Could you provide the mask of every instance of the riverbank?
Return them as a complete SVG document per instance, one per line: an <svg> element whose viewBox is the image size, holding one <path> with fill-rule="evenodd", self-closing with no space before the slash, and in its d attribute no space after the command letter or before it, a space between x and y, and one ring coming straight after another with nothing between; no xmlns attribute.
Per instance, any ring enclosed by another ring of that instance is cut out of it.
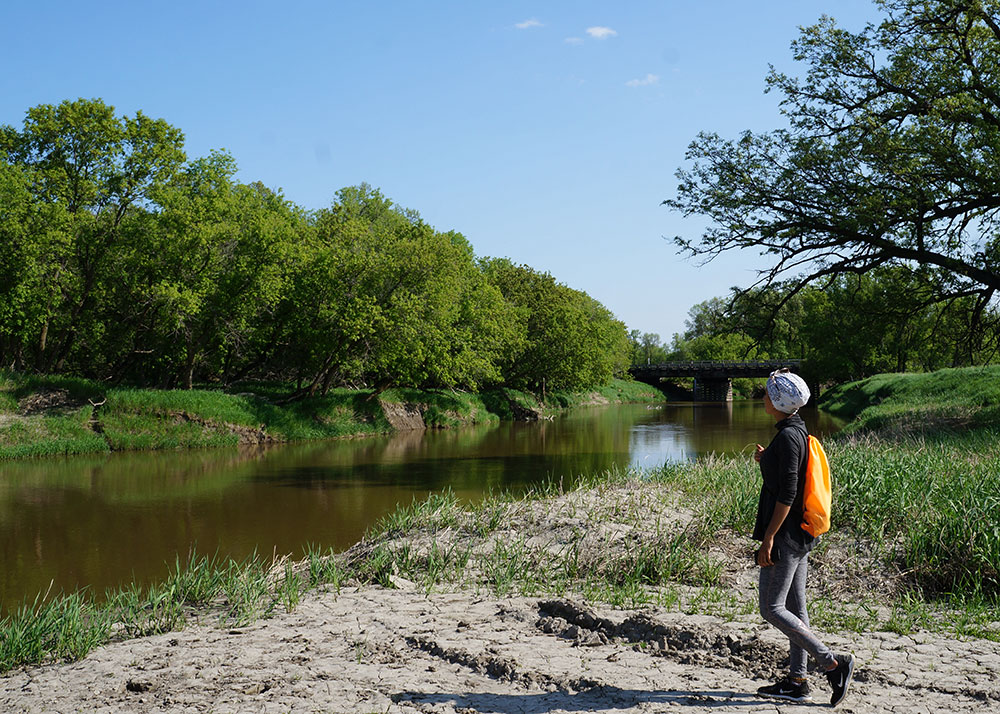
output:
<svg viewBox="0 0 1000 714"><path fill-rule="evenodd" d="M324 395L285 403L286 390L270 385L247 385L234 394L215 390L164 390L113 388L84 379L30 376L0 370L0 460L40 456L97 453L113 451L211 447L314 440L385 433L404 429L441 428L495 422L501 419L531 420L548 417L555 411L580 405L638 402L663 402L663 394L645 384L622 380L581 392L549 392L543 397L508 389L479 394L441 390L392 389L383 391L335 389Z"/></svg>
<svg viewBox="0 0 1000 714"><path fill-rule="evenodd" d="M573 712L590 709L643 713L678 706L684 711L703 712L750 707L759 702L749 694L781 671L787 650L782 639L759 619L749 537L760 480L748 455L708 458L654 470L603 473L564 493L557 484L517 498L501 494L468 508L446 493L400 507L345 553L313 553L299 564L271 558L233 564L194 557L161 586L127 588L98 606L83 595L47 599L6 618L0 628L0 663L10 671L0 682L0 705L13 711L418 712ZM866 428L826 442L835 476L834 527L810 559L811 624L838 651L853 651L860 661L854 689L841 709L854 712L981 711L1000 704L1000 542L997 535L1000 452L990 399L980 399L969 421L932 429ZM960 380L971 394L988 394L994 374L941 374L941 386ZM905 403L882 389L877 407ZM828 695L822 677L813 674L814 697ZM933 393L933 375L920 388Z"/></svg>
<svg viewBox="0 0 1000 714"><path fill-rule="evenodd" d="M1000 427L1000 365L994 366L944 369L929 373L900 373L875 375L863 380L836 386L823 393L818 402L820 408L848 421L845 433L888 433L899 435L954 433L971 429L986 429Z"/></svg>
<svg viewBox="0 0 1000 714"><path fill-rule="evenodd" d="M762 704L751 692L780 673L787 643L757 615L750 539L726 528L720 532L705 499L691 501L672 471L657 479L636 473L608 474L566 494L555 488L515 499L500 496L466 510L446 494L401 508L345 554L313 554L302 563L256 561L233 569L199 558L164 587L123 597L107 642L77 662L19 666L0 680L0 707L8 711L181 712L387 712L391 714L495 712L661 711L714 712ZM900 584L867 541L842 530L830 536L812 560L812 624L837 651L853 651L859 659L855 685L842 710L856 712L972 712L1000 703L1000 645L988 625L974 632L958 610L902 604ZM82 643L84 626L102 620L96 612L62 609L62 633L51 642ZM812 674L816 700L829 695L821 676ZM735 461L703 465L703 473L733 468ZM11 643L9 626L0 642Z"/></svg>

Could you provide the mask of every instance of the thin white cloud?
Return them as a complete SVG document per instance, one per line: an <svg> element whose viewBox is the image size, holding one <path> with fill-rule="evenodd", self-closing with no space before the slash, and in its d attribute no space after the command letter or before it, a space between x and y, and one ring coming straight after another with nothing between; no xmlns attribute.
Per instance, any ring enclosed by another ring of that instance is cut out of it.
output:
<svg viewBox="0 0 1000 714"><path fill-rule="evenodd" d="M532 18L525 21L515 24L515 27L522 30L540 27L544 26L540 21L534 18Z"/></svg>
<svg viewBox="0 0 1000 714"><path fill-rule="evenodd" d="M626 82L626 86L631 87L639 87L653 85L659 83L659 76L651 73L648 73L644 78L638 79L633 79Z"/></svg>
<svg viewBox="0 0 1000 714"><path fill-rule="evenodd" d="M578 37L568 37L563 41L567 44L578 45L583 43L583 39Z"/></svg>
<svg viewBox="0 0 1000 714"><path fill-rule="evenodd" d="M610 28L601 26L594 26L586 29L587 34L596 39L608 39L606 38L617 36L618 33L614 30Z"/></svg>

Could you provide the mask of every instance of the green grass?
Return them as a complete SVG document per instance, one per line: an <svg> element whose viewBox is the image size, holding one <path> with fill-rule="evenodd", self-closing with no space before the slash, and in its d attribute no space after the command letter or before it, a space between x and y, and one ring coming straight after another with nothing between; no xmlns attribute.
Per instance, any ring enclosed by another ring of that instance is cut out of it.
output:
<svg viewBox="0 0 1000 714"><path fill-rule="evenodd" d="M48 601L40 596L31 603L27 603L0 621L0 672L5 672L19 666L34 664L52 659L73 661L84 656L95 647L108 641L112 627L108 610L96 608L85 595L78 593Z"/></svg>
<svg viewBox="0 0 1000 714"><path fill-rule="evenodd" d="M980 594L1000 599L1000 432L988 427L960 433L893 439L875 436L847 441L837 446L840 486L834 497L840 497L840 523L850 523L857 532L874 539L902 538L905 567L920 586L933 593Z"/></svg>
<svg viewBox="0 0 1000 714"><path fill-rule="evenodd" d="M304 441L392 432L393 428L383 409L383 403L417 404L426 427L441 428L490 423L515 417L512 403L535 411L587 403L599 393L609 401L641 401L662 400L662 395L643 384L618 380L596 391L552 394L544 406L534 395L506 390L478 394L449 390L390 389L378 394L371 390L332 389L326 394L285 403L289 385L247 384L234 394L215 389L171 390L108 387L97 382L77 378L31 376L0 369L0 459L127 450L145 450L235 446L240 443ZM21 414L18 406L58 396L58 408Z"/></svg>
<svg viewBox="0 0 1000 714"><path fill-rule="evenodd" d="M385 416L377 398L371 390L332 389L325 395L311 397L291 403L275 403L261 399L256 402L259 423L266 424L269 433L285 441L300 441L389 432L392 428Z"/></svg>
<svg viewBox="0 0 1000 714"><path fill-rule="evenodd" d="M234 445L240 441L240 434L262 434L276 441L302 441L368 433L387 432L391 428L370 392L351 390L333 390L325 396L313 397L286 404L276 404L250 393L231 394L213 390L152 390L124 389L109 391L107 404L102 408L101 417L105 432L113 449L143 449Z"/></svg>
<svg viewBox="0 0 1000 714"><path fill-rule="evenodd" d="M562 594L573 591L610 603L638 605L661 601L676 583L697 588L717 588L724 564L705 553L703 531L699 528L671 532L649 523L649 513L635 507L608 502L605 516L630 523L644 535L627 549L589 540L587 527L574 527L572 533L555 534L510 532L511 522L535 503L551 508L551 499L564 493L560 485L551 481L522 495L492 494L477 505L462 508L451 493L431 494L427 499L402 505L371 528L358 547L349 571L361 581L392 587L394 575L408 579L428 591L442 583L489 590L494 596ZM620 469L581 478L574 491L638 484L644 474ZM675 593L666 598L673 602Z"/></svg>
<svg viewBox="0 0 1000 714"><path fill-rule="evenodd" d="M491 408L504 415L510 414L510 406L502 402L511 402L523 408L535 411L543 411L547 409L563 409L602 403L662 403L665 399L663 393L653 387L637 381L616 379L607 385L600 386L587 390L574 391L562 390L547 390L544 395L508 389L492 393L488 397Z"/></svg>
<svg viewBox="0 0 1000 714"><path fill-rule="evenodd" d="M13 396L12 389L5 389L4 380L0 376L0 415L7 414L12 414L16 412L18 405L17 399Z"/></svg>
<svg viewBox="0 0 1000 714"><path fill-rule="evenodd" d="M102 436L94 431L90 423L93 407L88 406L58 414L39 416L0 415L0 459L11 459L61 455L108 452L108 445Z"/></svg>
<svg viewBox="0 0 1000 714"><path fill-rule="evenodd" d="M102 414L103 434L108 446L114 451L190 448L217 446L236 446L239 442L239 436L223 427L207 424L191 419L191 415L184 416L165 413L151 413L116 411L112 408Z"/></svg>
<svg viewBox="0 0 1000 714"><path fill-rule="evenodd" d="M228 561L192 554L183 565L178 558L165 582L144 586L133 583L106 593L100 603L88 590L49 597L40 595L0 619L0 673L22 666L52 661L76 661L97 647L110 642L174 631L182 627L193 614L214 614L224 627L240 627L270 616L279 608L292 610L305 592L329 586L338 591L344 575L332 551L323 554L311 547L307 553L307 568L279 559L267 562L255 555L241 561Z"/></svg>
<svg viewBox="0 0 1000 714"><path fill-rule="evenodd" d="M384 391L378 397L385 402L418 404L423 406L423 419L427 427L436 428L450 428L464 425L494 423L499 422L499 416L489 408L481 395L473 393L453 390L423 390L397 388Z"/></svg>
<svg viewBox="0 0 1000 714"><path fill-rule="evenodd" d="M831 388L819 398L819 407L839 417L853 421L846 427L845 432L869 431L928 432L1000 425L1000 366L945 369L930 373L914 374L883 374Z"/></svg>
<svg viewBox="0 0 1000 714"><path fill-rule="evenodd" d="M936 596L997 602L1000 593L1000 366L976 368L948 369L926 374L884 374L834 388L821 397L821 406L839 416L855 419L834 441L835 499L834 526L849 526L859 534L879 542L901 542L903 565L917 586Z"/></svg>
<svg viewBox="0 0 1000 714"><path fill-rule="evenodd" d="M369 528L365 538L371 539L409 533L417 529L436 531L456 525L461 511L457 497L448 489L440 493L432 493L422 500L413 499L409 505L401 504Z"/></svg>
<svg viewBox="0 0 1000 714"><path fill-rule="evenodd" d="M590 404L604 400L611 403L625 403L629 402L638 403L662 403L665 398L662 392L642 382L621 380L613 380L610 384L583 391L571 391L559 390L546 392L544 404L549 407L567 408Z"/></svg>
<svg viewBox="0 0 1000 714"><path fill-rule="evenodd" d="M832 530L848 532L882 547L886 557L897 557L911 584L934 597L975 594L1000 602L1000 432L986 428L955 434L940 434L934 437L891 437L874 435L827 441L834 481ZM681 489L701 513L707 527L746 533L752 529L760 480L747 457L705 459L690 465L667 466L656 477Z"/></svg>

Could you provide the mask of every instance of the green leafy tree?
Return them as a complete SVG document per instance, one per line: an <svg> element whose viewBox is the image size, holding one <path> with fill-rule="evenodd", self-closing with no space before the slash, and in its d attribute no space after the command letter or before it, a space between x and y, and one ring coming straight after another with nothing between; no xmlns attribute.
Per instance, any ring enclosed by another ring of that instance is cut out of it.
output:
<svg viewBox="0 0 1000 714"><path fill-rule="evenodd" d="M523 348L511 355L504 368L504 383L516 388L534 391L549 389L575 389L608 382L615 374L623 374L631 358L631 346L623 324L598 302L589 296L559 283L549 274L539 272L527 266L516 265L506 259L490 259L483 262L483 269L489 281L499 289L505 298L521 315L525 339Z"/></svg>
<svg viewBox="0 0 1000 714"><path fill-rule="evenodd" d="M689 339L675 338L672 351L668 356L669 361L741 361L747 359L746 354L754 345L752 339L745 335L737 333L722 333L714 335L703 334Z"/></svg>
<svg viewBox="0 0 1000 714"><path fill-rule="evenodd" d="M629 330L628 337L631 353L631 364L636 365L661 363L666 361L666 350L659 335L655 333L644 333L637 329Z"/></svg>
<svg viewBox="0 0 1000 714"><path fill-rule="evenodd" d="M786 298L814 280L840 274L863 273L883 265L923 266L940 301L972 297L977 303L971 315L982 319L1000 283L1000 242L997 230L1000 201L1000 69L1000 4L995 0L879 0L885 20L851 33L827 17L805 30L793 45L795 58L809 67L802 80L772 70L768 88L779 93L790 127L760 134L748 132L734 141L703 133L690 146L691 169L680 171L677 197L664 202L683 213L709 216L713 223L698 240L676 239L682 249L694 255L712 255L735 249L756 249L775 260L763 277L766 282L801 270Z"/></svg>
<svg viewBox="0 0 1000 714"><path fill-rule="evenodd" d="M23 368L28 360L29 340L39 334L46 312L45 265L50 256L60 250L58 244L59 232L53 233L45 218L44 207L32 196L28 180L21 168L0 157L0 269L0 358L4 364Z"/></svg>
<svg viewBox="0 0 1000 714"><path fill-rule="evenodd" d="M344 188L331 208L316 214L316 231L304 266L295 279L289 301L298 311L291 323L290 348L302 365L299 376L305 392L325 391L333 384L370 384L382 389L389 386L456 386L471 388L500 381L499 363L522 339L510 307L495 287L487 283L476 265L470 244L458 233L439 233L422 221L416 212L400 208L369 185Z"/></svg>
<svg viewBox="0 0 1000 714"><path fill-rule="evenodd" d="M679 359L803 358L810 378L817 382L844 381L883 372L929 369L988 361L996 352L996 337L972 332L971 325L985 321L974 315L978 302L970 296L939 302L936 286L927 282L925 273L902 267L885 267L859 275L850 274L832 277L819 286L807 286L788 296L797 286L780 283L744 290L735 290L729 301L711 300L693 307L685 336L675 336L675 356ZM727 306L723 316L716 312L718 305ZM716 319L704 319L704 312L715 313ZM991 313L984 320L996 320Z"/></svg>
<svg viewBox="0 0 1000 714"><path fill-rule="evenodd" d="M130 298L151 307L156 320L147 324L158 353L166 356L167 383L175 377L188 389L199 370L202 378L227 380L247 373L250 367L263 363L280 342L274 324L275 316L298 256L300 213L278 193L258 183L243 185L233 181L237 165L228 154L216 152L206 158L192 161L172 184L156 194L163 208L144 248L134 252L135 263L129 272L145 276L144 282Z"/></svg>
<svg viewBox="0 0 1000 714"><path fill-rule="evenodd" d="M42 270L47 288L37 342L37 367L60 371L76 350L82 352L81 363L89 362L86 353L102 341L106 326L95 315L102 289L118 278L108 270L127 218L149 206L154 188L170 180L184 160L182 133L161 119L152 119L138 111L134 117L115 117L113 108L100 100L79 100L29 108L21 131L9 126L0 127L0 149L26 174L34 200L46 205L46 229L53 250L42 255Z"/></svg>
<svg viewBox="0 0 1000 714"><path fill-rule="evenodd" d="M141 113L120 118L101 100L79 100L30 108L22 128L0 126L0 358L5 366L51 372L73 372L117 382L192 387L196 381L230 383L245 378L296 379L303 395L339 385L476 388L500 385L512 378L521 386L586 387L625 371L631 348L623 326L597 301L528 268L512 268L502 280L478 262L468 241L457 232L440 232L367 185L342 189L331 208L308 214L260 183L237 183L235 160L223 151L186 162L181 131Z"/></svg>

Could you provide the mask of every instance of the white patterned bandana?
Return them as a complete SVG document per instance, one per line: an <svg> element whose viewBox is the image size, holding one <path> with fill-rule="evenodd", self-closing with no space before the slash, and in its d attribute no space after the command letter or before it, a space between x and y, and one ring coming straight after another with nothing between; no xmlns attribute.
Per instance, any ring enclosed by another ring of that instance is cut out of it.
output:
<svg viewBox="0 0 1000 714"><path fill-rule="evenodd" d="M769 375L766 385L767 393L774 407L780 411L790 414L794 413L808 402L810 398L810 391L804 380L798 375L791 372L776 370Z"/></svg>

